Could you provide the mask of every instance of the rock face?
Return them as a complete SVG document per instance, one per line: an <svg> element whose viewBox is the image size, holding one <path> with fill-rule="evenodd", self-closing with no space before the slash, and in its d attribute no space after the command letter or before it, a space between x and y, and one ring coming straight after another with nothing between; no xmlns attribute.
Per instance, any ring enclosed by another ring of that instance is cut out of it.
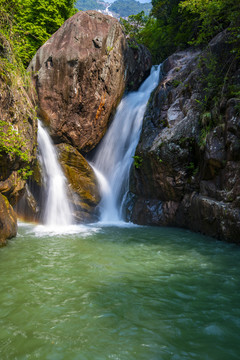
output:
<svg viewBox="0 0 240 360"><path fill-rule="evenodd" d="M19 199L25 191L26 178L30 173L31 167L36 155L36 135L37 131L36 116L34 107L26 91L26 83L24 83L14 57L14 54L10 53L11 47L6 39L1 38L2 46L0 53L0 241L3 243L5 239L16 235L17 219L12 207L17 203Z"/></svg>
<svg viewBox="0 0 240 360"><path fill-rule="evenodd" d="M40 48L31 62L28 69L32 74L37 92L39 110L39 115L48 126L56 143L66 143L70 144L83 153L87 153L97 145L105 133L108 123L116 108L126 87L135 90L149 73L151 65L151 58L149 52L142 46L133 49L129 46L121 27L117 20L111 17L95 11L86 12L79 12L65 22L63 26Z"/></svg>
<svg viewBox="0 0 240 360"><path fill-rule="evenodd" d="M76 223L86 223L93 222L98 220L98 215L97 206L100 200L97 180L93 170L84 157L72 146L68 144L62 143L55 146L58 154L58 160L60 163L68 183L68 197L72 205L74 219ZM41 222L44 217L43 209L45 209L46 197L46 190L44 182L40 163L36 163L33 169L33 174L25 187L25 192L18 204L17 209L18 216L22 217L25 221L36 222Z"/></svg>
<svg viewBox="0 0 240 360"><path fill-rule="evenodd" d="M9 203L6 197L0 194L0 247L6 244L6 239L16 236L17 232L17 217L12 207Z"/></svg>
<svg viewBox="0 0 240 360"><path fill-rule="evenodd" d="M86 222L92 222L97 220L97 216L96 209L98 204L100 200L100 196L98 191L98 187L97 180L95 176L94 172L91 167L82 155L74 148L70 145L63 144L59 144L57 147L59 154L59 159L64 171L70 185L71 198L73 205L75 217L76 221L81 223Z"/></svg>
<svg viewBox="0 0 240 360"><path fill-rule="evenodd" d="M231 49L227 37L227 33L223 32L210 42L208 51L200 52L191 50L174 54L163 63L162 76L159 85L152 95L145 115L142 133L135 155L142 159L141 166L132 170L130 189L126 205L127 219L140 224L148 224L185 227L227 241L240 243L240 124L239 99L233 97L229 89L235 84L239 84L240 75L239 70L239 61L228 56ZM220 70L223 63L228 71L230 82L228 88L221 78L222 74Z"/></svg>

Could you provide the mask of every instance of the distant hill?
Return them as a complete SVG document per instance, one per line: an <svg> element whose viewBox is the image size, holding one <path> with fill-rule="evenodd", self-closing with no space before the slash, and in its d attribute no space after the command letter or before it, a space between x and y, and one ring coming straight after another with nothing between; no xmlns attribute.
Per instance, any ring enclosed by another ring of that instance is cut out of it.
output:
<svg viewBox="0 0 240 360"><path fill-rule="evenodd" d="M151 3L140 3L139 1L131 0L117 0L113 2L109 8L110 11L115 13L119 15L121 17L127 17L130 15L135 15L141 12L142 11L144 11L146 15L148 15L152 7Z"/></svg>
<svg viewBox="0 0 240 360"><path fill-rule="evenodd" d="M101 11L106 9L107 5L104 1L90 0L77 0L75 6L78 10L86 11L87 10L101 10Z"/></svg>
<svg viewBox="0 0 240 360"><path fill-rule="evenodd" d="M134 15L139 13L143 10L147 16L148 15L152 7L151 3L140 3L139 1L131 0L118 0L114 1L110 6L111 1L107 2L94 0L77 0L76 5L75 5L78 10L86 11L87 10L95 10L106 11L107 6L108 8L107 14L108 13L109 15L109 12L114 16L118 18L121 17L127 18L130 15Z"/></svg>

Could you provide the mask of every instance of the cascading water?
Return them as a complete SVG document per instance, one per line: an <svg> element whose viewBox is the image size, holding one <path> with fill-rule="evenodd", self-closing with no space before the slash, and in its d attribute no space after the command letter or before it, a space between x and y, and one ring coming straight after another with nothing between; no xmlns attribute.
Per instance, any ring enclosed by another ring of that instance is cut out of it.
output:
<svg viewBox="0 0 240 360"><path fill-rule="evenodd" d="M112 17L115 17L111 11L110 12L109 8L111 5L112 4L108 4L105 9L106 10L100 10L98 9L97 11L103 14L108 15Z"/></svg>
<svg viewBox="0 0 240 360"><path fill-rule="evenodd" d="M52 226L64 226L72 224L73 222L70 205L68 199L66 191L66 179L57 158L57 155L54 146L50 137L46 130L44 128L39 119L38 124L38 136L39 158L42 169L43 174L43 178L46 189L46 198L43 221L45 225Z"/></svg>
<svg viewBox="0 0 240 360"><path fill-rule="evenodd" d="M137 92L130 93L123 99L118 107L114 120L103 140L93 161L94 168L99 181L102 194L102 199L100 205L101 217L101 221L106 222L115 222L121 220L121 205L123 197L128 188L129 173L131 165L133 161L133 157L139 138L144 114L149 97L151 93L158 84L159 78L160 66L153 68L150 76L146 79Z"/></svg>
<svg viewBox="0 0 240 360"><path fill-rule="evenodd" d="M109 10L109 8L111 5L111 4L107 6L105 10L106 15L108 15L112 17L114 17L113 13Z"/></svg>

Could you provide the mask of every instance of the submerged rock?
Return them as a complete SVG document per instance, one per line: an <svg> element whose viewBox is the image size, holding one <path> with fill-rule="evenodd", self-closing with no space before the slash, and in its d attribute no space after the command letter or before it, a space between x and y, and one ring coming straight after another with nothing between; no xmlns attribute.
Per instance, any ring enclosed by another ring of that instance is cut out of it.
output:
<svg viewBox="0 0 240 360"><path fill-rule="evenodd" d="M227 32L223 32L214 39L209 45L209 49L201 52L193 50L178 52L169 57L163 64L161 81L152 95L145 115L141 137L135 155L141 159L141 166L132 170L130 185L130 191L126 204L127 218L135 223L185 227L217 238L240 243L240 123L239 100L232 98L222 81L217 77L225 74L218 74L222 63L229 70L230 88L233 81L239 84L239 60L229 59L230 45L228 41ZM219 84L222 84L220 99L215 99ZM212 73L216 74L214 84Z"/></svg>
<svg viewBox="0 0 240 360"><path fill-rule="evenodd" d="M122 96L126 86L130 89L136 89L149 73L151 65L151 58L147 49L140 45L134 48L129 46L120 24L116 19L95 11L79 12L65 22L63 26L39 49L30 64L28 70L31 71L36 86L40 117L47 124L56 143L69 143L83 153L89 152L97 145L105 133L108 124Z"/></svg>

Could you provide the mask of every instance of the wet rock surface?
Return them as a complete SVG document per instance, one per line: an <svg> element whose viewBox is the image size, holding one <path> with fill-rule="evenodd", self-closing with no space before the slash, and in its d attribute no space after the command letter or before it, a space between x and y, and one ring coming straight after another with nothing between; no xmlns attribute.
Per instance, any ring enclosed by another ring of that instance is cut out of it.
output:
<svg viewBox="0 0 240 360"><path fill-rule="evenodd" d="M207 70L203 75L201 61L209 56L209 50L203 52L192 50L175 53L163 63L162 72L162 77L158 86L152 95L145 115L141 137L135 155L142 159L141 167L132 169L129 194L126 203L126 217L135 223L185 227L227 241L240 243L240 158L239 154L240 134L240 116L238 108L238 99L232 98L222 89L222 98L215 101L216 104L203 109L206 83L209 77ZM209 45L210 50L220 69L222 64L228 64L229 50L226 31L214 38ZM238 72L239 62L235 62L234 66L230 63L231 77L240 80Z"/></svg>
<svg viewBox="0 0 240 360"><path fill-rule="evenodd" d="M93 170L85 159L75 148L70 145L63 144L59 144L57 147L59 155L59 159L69 184L69 197L71 200L73 205L75 220L78 222L83 223L96 221L98 219L97 212L97 206L100 200L100 198L97 181Z"/></svg>

